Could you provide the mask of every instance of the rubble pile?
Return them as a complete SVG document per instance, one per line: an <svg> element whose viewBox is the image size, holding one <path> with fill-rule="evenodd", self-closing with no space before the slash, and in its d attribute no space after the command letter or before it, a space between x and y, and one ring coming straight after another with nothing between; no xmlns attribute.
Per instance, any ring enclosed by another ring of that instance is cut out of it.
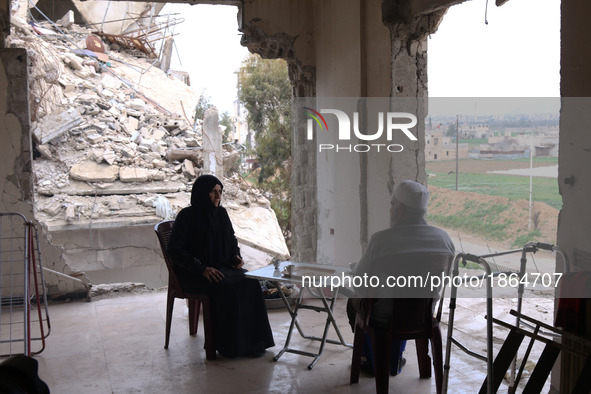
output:
<svg viewBox="0 0 591 394"><path fill-rule="evenodd" d="M92 42L96 50L96 38L89 30L74 24L58 27L49 23L29 25L14 16L9 45L27 48L30 58L31 114L34 143L34 170L36 178L36 217L49 231L81 228L100 221L104 225L154 223L162 218L169 218L189 203L189 191L203 165L201 121L191 119L199 97L185 84L159 69L155 60L104 42L105 53L89 51L85 43ZM238 175L224 179L224 203L233 218L241 212L241 207L258 207L267 212L261 217L274 220L273 230L267 232L270 239L278 226L266 199ZM224 146L224 171L236 164L239 155L235 149ZM243 238L257 239L246 232L249 227L256 232L256 227L237 218L237 234L243 229ZM287 252L282 238L279 248ZM263 237L263 242L271 242Z"/></svg>

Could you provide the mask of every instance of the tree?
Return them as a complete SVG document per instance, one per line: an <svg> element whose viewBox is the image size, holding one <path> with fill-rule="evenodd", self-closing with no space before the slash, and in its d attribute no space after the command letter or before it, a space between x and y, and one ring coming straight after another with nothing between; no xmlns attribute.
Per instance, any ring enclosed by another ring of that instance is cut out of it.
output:
<svg viewBox="0 0 591 394"><path fill-rule="evenodd" d="M248 111L247 120L248 126L255 136L255 147L253 151L260 167L258 177L259 186L266 194L270 200L284 234L289 245L291 221L291 189L290 185L291 169L291 116L292 90L285 61L278 59L263 59L257 55L250 54L243 62L238 75L238 97Z"/></svg>
<svg viewBox="0 0 591 394"><path fill-rule="evenodd" d="M224 126L225 128L223 135L223 141L225 142L229 142L230 138L230 132L231 134L233 128L232 119L230 113L227 111L225 111L219 115L219 124L220 126Z"/></svg>
<svg viewBox="0 0 591 394"><path fill-rule="evenodd" d="M207 94L205 90L202 90L198 101L196 106L195 113L195 119L203 119L205 114L205 111L210 108L214 106L211 102L211 97Z"/></svg>
<svg viewBox="0 0 591 394"><path fill-rule="evenodd" d="M457 130L456 129L456 123L449 123L447 131L445 132L445 136L454 137L455 139Z"/></svg>

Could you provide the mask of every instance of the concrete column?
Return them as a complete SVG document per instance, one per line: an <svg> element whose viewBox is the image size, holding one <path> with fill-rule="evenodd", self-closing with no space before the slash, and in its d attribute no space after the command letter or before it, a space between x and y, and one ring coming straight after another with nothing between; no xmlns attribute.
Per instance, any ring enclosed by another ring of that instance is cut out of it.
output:
<svg viewBox="0 0 591 394"><path fill-rule="evenodd" d="M203 169L205 174L212 174L221 179L223 176L223 162L222 139L222 134L219 127L219 118L218 111L215 107L206 109L203 124L203 159L204 165Z"/></svg>
<svg viewBox="0 0 591 394"><path fill-rule="evenodd" d="M563 207L559 216L557 236L557 244L566 254L570 262L572 271L591 271L591 247L589 241L590 236L591 210L589 199L591 192L591 176L588 171L591 158L591 134L588 129L591 122L591 83L590 74L591 54L591 36L589 32L588 16L591 11L591 5L587 2L561 1L561 112L560 121L558 187L563 200ZM574 357L570 357L563 352L560 361L561 366L557 366L553 371L551 392L572 392L576 380L583 363ZM561 260L557 259L556 272L565 272ZM591 328L587 325L586 332L581 333L587 340L591 339ZM589 302L585 310L580 312L589 318Z"/></svg>
<svg viewBox="0 0 591 394"><path fill-rule="evenodd" d="M33 208L32 160L29 110L27 54L26 49L5 49L0 52L0 86L5 87L7 93L0 95L0 148L2 164L0 168L0 177L2 197L0 201L0 212L20 212L32 220Z"/></svg>
<svg viewBox="0 0 591 394"><path fill-rule="evenodd" d="M424 126L424 120L427 113L427 100L428 95L427 80L427 42L428 34L435 32L446 10L437 11L431 14L417 16L413 18L409 18L402 14L388 14L388 10L384 10L383 18L391 33L392 51L392 83L391 92L393 111L403 111L415 114L418 120L416 142L411 144L400 134L396 135L395 143L405 143L405 150L399 154L393 155L391 163L390 194L396 182L406 179L412 179L426 185L425 158L424 151L425 145ZM398 102L396 98L409 98ZM405 108L401 108L399 104L402 104Z"/></svg>
<svg viewBox="0 0 591 394"><path fill-rule="evenodd" d="M161 62L160 69L166 72L170 69L171 59L172 57L174 40L173 37L170 37L165 40L164 45L162 52L162 57Z"/></svg>

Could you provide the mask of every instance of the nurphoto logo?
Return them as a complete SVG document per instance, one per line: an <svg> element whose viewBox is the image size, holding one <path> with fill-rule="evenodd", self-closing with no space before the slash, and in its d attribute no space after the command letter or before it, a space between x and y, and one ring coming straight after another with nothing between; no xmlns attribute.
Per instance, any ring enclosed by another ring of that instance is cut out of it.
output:
<svg viewBox="0 0 591 394"><path fill-rule="evenodd" d="M319 144L319 152L328 151L344 151L353 152L386 151L395 153L403 151L404 147L400 144L386 143L373 143L347 144L346 142L351 140L351 130L356 138L363 141L375 141L382 137L385 130L387 142L393 141L394 132L402 132L410 141L417 141L416 137L410 130L417 125L417 119L415 115L405 112L377 112L378 124L378 130L372 134L365 134L359 130L359 112L353 112L353 123L348 114L343 111L335 109L322 109L318 111L308 107L303 107L306 113L309 117L307 120L307 140L314 140L314 124L315 122L321 132L329 132L327 121L322 114L331 114L335 116L338 122L338 144L323 143Z"/></svg>

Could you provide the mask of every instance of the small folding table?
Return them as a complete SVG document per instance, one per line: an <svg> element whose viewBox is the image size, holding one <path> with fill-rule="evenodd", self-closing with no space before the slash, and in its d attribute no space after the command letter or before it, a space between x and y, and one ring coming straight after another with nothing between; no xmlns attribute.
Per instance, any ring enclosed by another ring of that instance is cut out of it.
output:
<svg viewBox="0 0 591 394"><path fill-rule="evenodd" d="M312 369L322 354L325 343L330 343L349 347L353 346L345 342L333 314L335 304L340 288L336 287L329 298L325 294L326 286L318 285L322 283L331 283L330 277L335 276L342 278L350 274L348 268L328 265L282 261L277 267L270 265L246 273L247 277L269 281L276 287L283 302L291 317L291 322L283 349L272 359L276 361L286 352L313 357L313 361L308 366L308 370ZM323 332L322 337L306 335L301 327L297 317L299 309L308 309L328 314ZM321 342L317 353L313 353L296 349L289 347L294 326L302 338ZM282 283L298 285L301 289L293 309L281 288ZM314 296L322 301L322 306L303 304L304 299L303 294L306 289ZM338 336L338 340L327 339L328 331L331 324ZM302 280L302 279L313 278L308 282Z"/></svg>

